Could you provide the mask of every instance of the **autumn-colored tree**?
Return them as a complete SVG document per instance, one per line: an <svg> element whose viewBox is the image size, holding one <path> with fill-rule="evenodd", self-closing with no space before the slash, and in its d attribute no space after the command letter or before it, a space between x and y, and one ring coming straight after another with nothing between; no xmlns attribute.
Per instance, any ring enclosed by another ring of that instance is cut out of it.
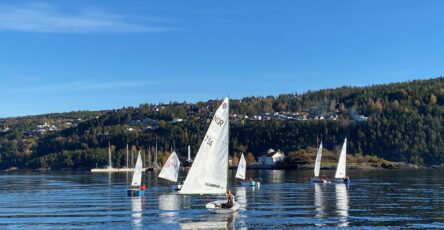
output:
<svg viewBox="0 0 444 230"><path fill-rule="evenodd" d="M247 164L255 163L256 161L255 157L254 157L253 153L249 152L248 153L246 157L246 160Z"/></svg>
<svg viewBox="0 0 444 230"><path fill-rule="evenodd" d="M436 104L437 100L437 98L433 93L430 97L430 104Z"/></svg>
<svg viewBox="0 0 444 230"><path fill-rule="evenodd" d="M381 112L383 108L381 103L379 99L375 101L377 102L374 103L374 107L375 111L380 112Z"/></svg>
<svg viewBox="0 0 444 230"><path fill-rule="evenodd" d="M239 163L239 158L236 153L235 153L232 158L232 159L231 165L235 166L233 165L238 165Z"/></svg>

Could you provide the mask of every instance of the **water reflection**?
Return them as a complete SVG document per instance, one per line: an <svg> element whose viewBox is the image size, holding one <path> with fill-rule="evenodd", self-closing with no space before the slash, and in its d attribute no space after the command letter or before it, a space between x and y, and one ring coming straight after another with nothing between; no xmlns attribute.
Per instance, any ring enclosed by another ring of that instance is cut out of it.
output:
<svg viewBox="0 0 444 230"><path fill-rule="evenodd" d="M271 175L273 183L283 183L284 179L284 172L286 171L282 170L272 170L272 175Z"/></svg>
<svg viewBox="0 0 444 230"><path fill-rule="evenodd" d="M159 210L163 210L168 212L164 212L160 213L160 218L162 222L169 223L176 223L177 210L179 210L180 206L178 194L163 194L158 197L159 201Z"/></svg>
<svg viewBox="0 0 444 230"><path fill-rule="evenodd" d="M143 228L142 221L142 197L132 197L131 199L132 215L131 213L132 219L133 230L134 229L141 229Z"/></svg>
<svg viewBox="0 0 444 230"><path fill-rule="evenodd" d="M315 193L315 205L316 215L314 215L318 218L322 218L325 217L325 209L323 189L319 183L315 183L314 185Z"/></svg>
<svg viewBox="0 0 444 230"><path fill-rule="evenodd" d="M236 201L239 203L240 207L241 210L245 210L247 204L247 200L246 187L241 186L236 188L235 197Z"/></svg>
<svg viewBox="0 0 444 230"><path fill-rule="evenodd" d="M340 183L335 185L336 201L336 212L339 218L339 221L338 226L343 227L347 227L349 224L348 220L349 212L348 214L349 206L348 193L347 186L344 184Z"/></svg>
<svg viewBox="0 0 444 230"><path fill-rule="evenodd" d="M180 228L183 229L227 229L231 230L235 229L234 226L234 219L235 219L233 214L218 214L216 215L212 214L206 218L202 220L193 220L193 222L188 222L180 223Z"/></svg>

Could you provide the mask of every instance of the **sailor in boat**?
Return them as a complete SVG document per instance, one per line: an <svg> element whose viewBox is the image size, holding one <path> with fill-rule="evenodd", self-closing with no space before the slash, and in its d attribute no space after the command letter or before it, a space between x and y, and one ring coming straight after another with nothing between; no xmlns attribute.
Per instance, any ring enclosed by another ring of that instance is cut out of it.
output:
<svg viewBox="0 0 444 230"><path fill-rule="evenodd" d="M325 175L323 175L320 177L320 181L323 183L328 183L328 181Z"/></svg>
<svg viewBox="0 0 444 230"><path fill-rule="evenodd" d="M343 183L349 183L350 182L350 178L347 176L342 179L343 181Z"/></svg>
<svg viewBox="0 0 444 230"><path fill-rule="evenodd" d="M131 195L134 196L135 196L138 191L144 191L148 188L143 184L139 186L129 186L129 190L131 191Z"/></svg>
<svg viewBox="0 0 444 230"><path fill-rule="evenodd" d="M228 209L233 207L234 197L231 191L229 190L228 189L226 193L227 199L227 203L216 204L215 207L218 208L224 208Z"/></svg>

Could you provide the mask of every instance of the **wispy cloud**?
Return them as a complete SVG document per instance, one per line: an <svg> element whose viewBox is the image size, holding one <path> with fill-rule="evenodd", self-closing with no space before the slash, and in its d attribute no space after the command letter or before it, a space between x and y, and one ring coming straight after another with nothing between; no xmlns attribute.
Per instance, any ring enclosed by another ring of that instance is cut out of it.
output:
<svg viewBox="0 0 444 230"><path fill-rule="evenodd" d="M131 88L139 88L158 84L160 83L156 81L140 80L136 80L134 81L110 81L106 82L86 81L78 81L58 83L44 84L40 84L13 89L9 90L18 93L43 93L66 92L73 92L94 91L113 90Z"/></svg>
<svg viewBox="0 0 444 230"><path fill-rule="evenodd" d="M36 4L14 5L0 4L0 30L7 31L33 32L48 33L136 33L161 32L176 29L167 25L165 21L157 18L147 18L135 21L123 16L102 10L98 9L84 9L74 12L69 12L53 5L45 4Z"/></svg>

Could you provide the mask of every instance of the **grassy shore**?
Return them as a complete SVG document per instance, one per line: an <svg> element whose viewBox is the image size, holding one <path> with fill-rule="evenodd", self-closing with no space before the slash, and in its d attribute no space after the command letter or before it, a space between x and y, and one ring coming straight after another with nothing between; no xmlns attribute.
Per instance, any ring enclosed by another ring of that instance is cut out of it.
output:
<svg viewBox="0 0 444 230"><path fill-rule="evenodd" d="M407 168L419 168L419 166L411 164L400 162L396 162L388 161L384 159L374 156L358 154L353 155L349 154L347 156L347 169L369 169L384 168L388 169ZM297 151L288 153L289 163L292 165L296 165L300 169L312 169L314 166L317 150L316 148L309 148ZM337 164L340 150L333 152L323 148L321 167L323 169L336 169Z"/></svg>

